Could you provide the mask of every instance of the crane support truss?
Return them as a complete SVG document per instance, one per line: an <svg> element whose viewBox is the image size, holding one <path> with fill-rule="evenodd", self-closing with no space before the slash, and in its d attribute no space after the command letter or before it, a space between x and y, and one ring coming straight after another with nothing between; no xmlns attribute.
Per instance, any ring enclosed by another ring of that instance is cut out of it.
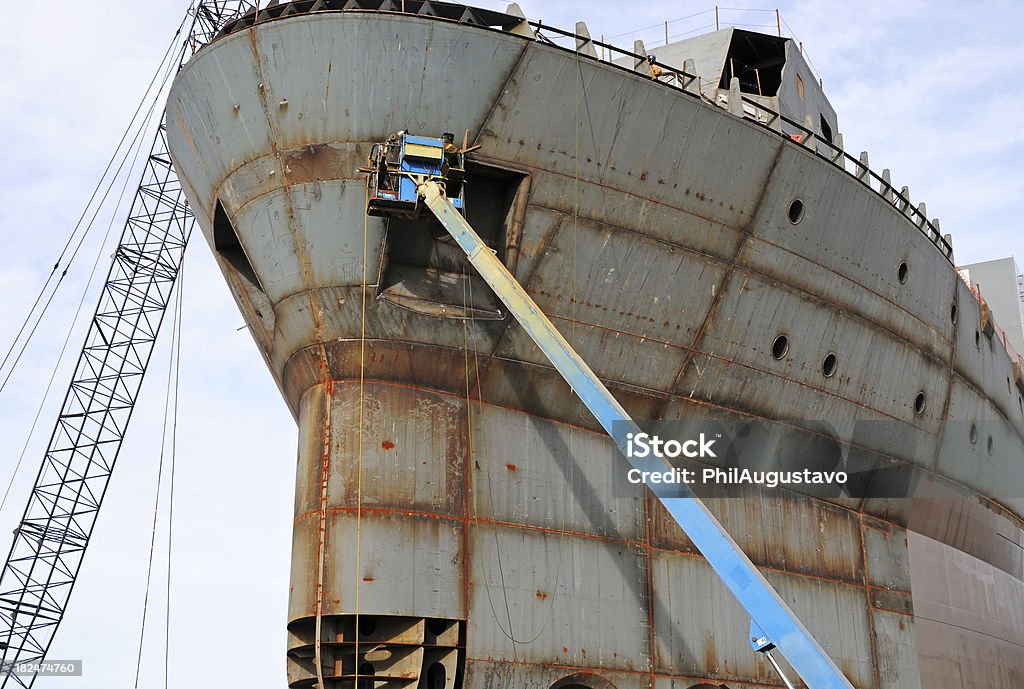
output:
<svg viewBox="0 0 1024 689"><path fill-rule="evenodd" d="M83 347L39 471L0 578L0 685L30 687L36 676L15 674L16 665L43 661L64 614L118 456L159 331L170 301L194 221L167 149L165 125L160 123ZM189 9L192 19L186 46L190 55L215 39L225 24L256 9L249 0L199 0Z"/></svg>
<svg viewBox="0 0 1024 689"><path fill-rule="evenodd" d="M178 273L194 220L167 152L165 128L160 126L81 352L39 472L0 579L0 647L2 651L2 686L30 686L33 677L12 674L13 665L43 660L67 604L109 482Z"/></svg>
<svg viewBox="0 0 1024 689"><path fill-rule="evenodd" d="M257 4L248 0L203 0L194 7L193 14L194 20L190 37L190 45L193 53L213 41L227 24L244 15L255 10Z"/></svg>

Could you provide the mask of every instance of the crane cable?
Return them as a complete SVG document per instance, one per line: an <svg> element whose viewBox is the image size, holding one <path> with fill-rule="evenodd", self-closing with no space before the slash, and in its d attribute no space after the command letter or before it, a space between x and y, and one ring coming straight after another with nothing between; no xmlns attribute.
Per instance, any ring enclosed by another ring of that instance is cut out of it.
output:
<svg viewBox="0 0 1024 689"><path fill-rule="evenodd" d="M0 385L0 392L4 389L31 340L86 238L131 154L132 148L142 132L146 130L146 125L167 81L171 66L175 64L175 60L167 60L175 54L174 50L189 15L188 13L179 25L116 147L105 167L84 208L45 281L0 363L0 373L11 362L6 376ZM121 161L102 194L76 244L75 240L114 163ZM166 72L148 110L140 122L139 116L162 72ZM138 122L138 128L134 138L120 158L118 156L130 134ZM62 264L63 269L41 309L38 308ZM75 247L65 263L64 259L73 243ZM11 357L17 348L17 353L12 362ZM28 327L28 336L22 340Z"/></svg>
<svg viewBox="0 0 1024 689"><path fill-rule="evenodd" d="M143 607L135 674L134 687L138 689L139 683L154 559L164 471L165 457L167 455L169 419L173 416L173 428L177 423L177 405L179 386L179 375L181 328L181 305L183 290L183 262L179 272L179 278L172 322L171 342L168 362L167 379L163 413L161 437L154 498L154 504ZM173 462L175 446L172 440L170 447L170 470L173 492ZM170 538L168 544L168 578L170 565ZM174 401L172 411L172 392Z"/></svg>
<svg viewBox="0 0 1024 689"><path fill-rule="evenodd" d="M0 392L5 388L74 261L78 256L126 165L131 161L123 178L121 188L78 303L17 462L0 504L1 510L5 505L34 434L57 373L63 360L108 241L125 199L129 184L133 179L132 171L136 169L145 139L141 136L151 129L153 114L167 83L183 62L188 43L179 41L183 29L192 13L190 9L178 26L129 122L41 289L0 364L0 370L8 363L28 325L35 319L0 386ZM37 310L61 264L65 267L41 309ZM148 601L153 552L151 543L149 570L147 574L146 597ZM180 330L175 334L172 329L172 341L177 340L177 353L171 356L180 358ZM181 321L181 295L179 291L175 327ZM175 424L176 428L178 365L175 369ZM171 455L172 488L173 492L173 442ZM162 473L164 446L162 441L160 467ZM107 177L116 162L117 166L112 176ZM145 606L144 602L143 635L145 623ZM142 113L148 99L149 107ZM167 410L165 405L165 433ZM75 245L69 256L68 249ZM94 206L98 194L100 201ZM139 679L136 669L136 686ZM158 479L158 501L160 483Z"/></svg>
<svg viewBox="0 0 1024 689"><path fill-rule="evenodd" d="M536 632L529 638L517 638L513 628L507 587L505 582L500 543L495 532L494 536L497 565L508 627L507 631L501 624L492 596L486 570L486 563L481 554L480 561L486 595L492 616L499 631L512 642L513 660L518 663L518 652L516 646L532 644L538 640L551 622L561 577L568 507L568 487L573 477L569 473L564 480L561 500L562 514L557 553L557 563L550 598L544 618ZM572 268L571 273L571 301L572 305L571 338L575 341L578 309L577 279L579 192L580 106L581 99L585 99L585 87L581 89L582 67L580 54L578 46L576 51L575 90L575 149ZM467 266L464 270L463 303L465 315L463 319L464 347L464 363L466 383L467 429L468 456L472 460L474 455L471 384L469 357L470 345L467 322L475 323L475 316L471 277ZM472 346L478 409L482 408L480 389L479 354L475 336ZM472 520L479 526L476 485L476 473L472 471ZM575 427L570 423L567 469L572 469L571 458L574 454ZM579 414L583 415L583 402L578 400ZM587 109L589 121L589 104ZM593 133L591 122L591 138Z"/></svg>
<svg viewBox="0 0 1024 689"><path fill-rule="evenodd" d="M164 652L164 688L168 689L169 685L170 622L171 610L171 585L173 545L173 529L177 431L179 416L179 394L181 351L184 290L184 275L181 269L184 265L184 254L179 272L179 290L177 304L177 314L178 330L174 356L175 366L175 389L171 430L171 445L169 475L168 515L167 562L165 597Z"/></svg>
<svg viewBox="0 0 1024 689"><path fill-rule="evenodd" d="M363 237L362 274L360 332L360 354L358 439L356 529L355 603L355 661L354 666L355 672L353 686L359 689L359 661L361 562L361 529L362 507L364 431L364 405L366 328L367 284L368 233L368 215L364 213ZM368 208L369 187L367 183L366 191Z"/></svg>
<svg viewBox="0 0 1024 689"><path fill-rule="evenodd" d="M124 200L132 175L125 175L113 212L110 217L103 237L99 244L85 285L73 316L70 321L62 346L52 370L19 456L0 503L0 511L4 508L33 437L56 376L67 352L68 346L96 275L99 264ZM146 130L144 123L150 120L158 100L154 98L144 117L143 124L136 132L118 168L118 174L128 158L133 158L129 170L135 169L145 141L142 135ZM6 385L48 306L56 293L59 280L39 316L0 387L1 392ZM172 72L170 68L174 64L172 60L164 74L158 93L162 91ZM105 201L117 179L117 175L110 180L110 185L103 195L101 205ZM77 256L85 237L83 233L68 264ZM90 221L85 232L90 230L99 210L98 206L96 211ZM162 61L161 68L165 67Z"/></svg>

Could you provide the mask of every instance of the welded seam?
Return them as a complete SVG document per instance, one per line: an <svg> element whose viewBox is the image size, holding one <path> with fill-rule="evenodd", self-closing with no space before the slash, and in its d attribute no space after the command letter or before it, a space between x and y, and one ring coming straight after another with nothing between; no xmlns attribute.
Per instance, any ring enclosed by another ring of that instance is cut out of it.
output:
<svg viewBox="0 0 1024 689"><path fill-rule="evenodd" d="M874 614L871 597L871 591L867 552L867 547L865 534L864 513L858 511L858 530L860 538L863 572L863 582L867 612L868 623L871 648L874 685L878 689L880 680L878 666L878 654L876 644L876 635L874 623Z"/></svg>
<svg viewBox="0 0 1024 689"><path fill-rule="evenodd" d="M781 683L777 684L762 680L758 681L721 675L706 676L677 674L665 672L658 672L654 675L659 678L671 680L685 680L688 685L691 681L706 682L714 682L714 686L723 686L720 682L727 682L729 687L750 687L754 689L763 689L767 687L784 687ZM491 664L501 666L510 666L535 667L546 672L552 669L567 671L575 671L581 674L594 675L596 669L592 666L582 666L565 663L537 662L522 661L516 662L504 659L487 657L466 659L476 664ZM636 670L624 668L605 668L601 670L616 675L628 675L649 677L649 670Z"/></svg>
<svg viewBox="0 0 1024 689"><path fill-rule="evenodd" d="M318 526L317 582L315 608L314 659L318 687L324 687L322 668L321 639L323 610L326 549L326 526L328 510L328 492L332 435L332 411L333 383L329 380L325 385L323 418L321 436L320 488L319 507L317 511Z"/></svg>
<svg viewBox="0 0 1024 689"><path fill-rule="evenodd" d="M322 382L325 386L321 457L320 518L318 524L318 547L317 588L315 606L314 659L318 688L324 689L322 649L321 645L326 547L326 521L330 464L331 423L333 387L327 362L326 349L323 344L323 324L318 304L311 289L307 292L315 328ZM267 89L257 37L257 23L247 31L253 58L253 65L259 85L257 90L268 128L270 144L281 175L283 196L288 228L292 237L296 256L301 266L306 284L311 280L309 258L301 244L301 234L296 226L290 186L287 177L287 169L278 146L280 133L267 101Z"/></svg>
<svg viewBox="0 0 1024 689"><path fill-rule="evenodd" d="M474 145L480 144L483 133L490 123L493 116L503 99L504 94L508 91L510 84L519 72L523 61L530 47L533 43L530 41L524 41L522 49L517 57L501 87L498 92L490 109L478 126L477 132L474 141Z"/></svg>
<svg viewBox="0 0 1024 689"><path fill-rule="evenodd" d="M756 239L767 245L781 250L827 271L830 275L855 284L857 288L868 292L900 311L901 315L916 321L927 330L937 333L941 339L945 339L941 331L925 321L916 313L907 309L864 284L788 247L776 243L762 237ZM738 228L710 217L702 215L694 210L674 205L652 198L597 182L591 181L590 183L606 190L621 194L627 198L626 203L633 200L646 202L676 211L697 219L735 231L750 234L749 229L756 216L756 210L744 228ZM727 265L731 264L728 259L661 237L652 236L636 229L585 216L588 222L639 236L646 240L667 245L699 256L713 259ZM800 287L780 280L776 277L760 272L750 266L743 266L746 270L805 295L809 294ZM567 211L534 202L531 206L562 213ZM890 331L884 326L854 312L852 314L884 330ZM563 177L571 179L569 175L553 170L544 170L544 174ZM820 303L831 304L827 301L810 294L813 299ZM762 192L757 208L763 200L764 192ZM769 176L776 166L773 161ZM895 333L895 337L902 337Z"/></svg>
<svg viewBox="0 0 1024 689"><path fill-rule="evenodd" d="M644 522L643 542L641 546L645 551L646 561L647 609L649 630L647 636L650 680L650 689L654 689L657 663L657 657L655 639L655 595L652 566L653 560L652 555L654 550L651 537L651 528L652 508L651 501L654 496L649 490L644 490ZM671 552L681 552L676 549Z"/></svg>
<svg viewBox="0 0 1024 689"><path fill-rule="evenodd" d="M1011 638L1007 638L974 628L963 626L947 620L942 620L928 617L921 615L916 615L921 619L943 625L947 625L996 640L1021 648L1024 653L1024 643ZM961 686L973 686L969 683L966 683Z"/></svg>
<svg viewBox="0 0 1024 689"><path fill-rule="evenodd" d="M947 371L947 382L941 415L938 420L939 424L939 430L936 438L931 467L933 471L938 471L939 461L944 439L949 421L949 411L951 404L955 376L955 365L960 326L958 318L956 323L952 323L952 332ZM959 314L959 292L958 285L955 280L953 287L953 306ZM984 399L994 407L996 406L988 395ZM1008 424L1012 430L1014 424Z"/></svg>
<svg viewBox="0 0 1024 689"><path fill-rule="evenodd" d="M769 421L778 426L804 432L808 432L817 437L830 439L830 437L775 418L761 415L749 410L726 406L709 401L674 395L670 399L706 408L734 413L750 419ZM576 428L593 431L597 428L577 423L573 423L562 417L543 417L535 412L486 400L486 403L497 408L549 419ZM376 384L419 390L448 395L451 391L387 379L372 377L367 380ZM661 398L660 391L654 391L627 383L605 382L610 389L626 392L632 392L652 400ZM923 473L937 476L950 483L966 488L980 497L986 497L964 484L957 483L951 478L919 465L913 465L914 469ZM852 448L863 449L890 459L902 461L899 457L883 453L871 447L847 441ZM550 367L532 363L494 357L499 361L506 361L529 367L552 371ZM358 381L358 377L340 376L335 382L349 382ZM902 422L916 430L921 430L907 421ZM477 394L474 399L485 401ZM929 435L925 430L920 432ZM796 380L791 383L799 384Z"/></svg>
<svg viewBox="0 0 1024 689"><path fill-rule="evenodd" d="M520 71L523 61L532 43L524 40L522 49L516 59L495 98L490 109L478 126L473 145L480 145L483 134L488 127L505 94L509 89L510 85ZM495 337L493 350L485 356L484 367L486 368L495 353L504 339L508 329L511 325L512 319L507 317L505 327ZM524 205L522 233L525 233L526 218L529 208L529 198ZM467 397L476 391L478 395L479 377L467 393ZM564 214L556 224L555 228L559 227L564 219ZM531 275L536 269L536 265L541 261L537 260ZM521 250L521 237L520 239L520 252Z"/></svg>
<svg viewBox="0 0 1024 689"><path fill-rule="evenodd" d="M552 245L564 222L566 214L560 212L558 220L541 239L536 248L537 257L532 267L521 283L525 290L535 275L539 271L540 265L543 260L543 252ZM483 368L487 369L491 361L496 359L501 360L497 353L506 340L514 319L508 316L505 320L505 325L495 337L493 346L490 352L484 355ZM471 391L475 395L480 396L480 378L478 377ZM417 344L411 342L408 344Z"/></svg>
<svg viewBox="0 0 1024 689"><path fill-rule="evenodd" d="M799 387L810 389L872 412L907 426L926 435L934 437L934 433L922 428L909 419L903 418L878 408L867 405L854 398L845 396L837 392L748 363L729 359L724 356L700 352L708 359L750 370ZM753 416L759 416L750 411L716 404L673 392L675 384L664 389L653 388L627 381L612 379L606 376L601 379L608 386L624 390L631 390L653 398L662 398L669 394L669 401L675 399L696 403L705 403L716 408L727 409ZM699 352L685 345L680 345L626 331L621 331L585 321L578 322L602 331L656 343L680 351L688 352L688 360ZM524 366L554 370L550 364L529 361L501 356L497 353L511 324L509 321L498 337L491 353L485 357L485 367L491 360L512 362ZM387 345L402 345L412 347L422 347L458 353L458 348L435 343L427 344L419 342L389 338L371 340ZM299 348L288 359L284 366L289 367L291 360L307 351L318 350L322 346L318 343ZM356 338L337 338L334 343L355 343ZM549 315L552 320L572 322L568 317Z"/></svg>
<svg viewBox="0 0 1024 689"><path fill-rule="evenodd" d="M571 530L475 516L466 517L455 514L441 514L415 509L365 506L360 509L366 516L417 518L444 523L453 527L466 526L489 526L545 535L558 536L562 535L587 541L594 541L631 547L637 551L649 550L653 553L705 559L697 549L690 551L679 549L686 546L674 545L657 546L653 541L648 545L643 535L633 538L624 538ZM858 575L847 578L785 568L774 564L757 563L758 567L765 570L789 574L812 580L844 585L860 590L866 586ZM352 506L328 507L328 515L352 516L358 510ZM318 515L318 511L310 510L295 520L296 525ZM873 589L889 591L885 587L869 586ZM906 591L895 591L901 594L910 594ZM516 643L524 643L517 639Z"/></svg>
<svg viewBox="0 0 1024 689"><path fill-rule="evenodd" d="M758 216L762 205L767 196L772 177L785 148L780 144L777 149L764 179L763 186L753 207L750 218L723 276L716 286L713 300L689 348L689 353L680 368L668 390L656 418L661 419L666 412L672 396L672 391L677 389L695 356L707 330L723 299L723 295L729 282L737 267L737 263L746 244L753 233L753 224Z"/></svg>
<svg viewBox="0 0 1024 689"><path fill-rule="evenodd" d="M363 478L365 383L366 316L367 300L368 214L363 214L362 276L360 330L359 371L358 439L357 450L356 551L355 561L354 584L355 591L354 598L355 609L354 650L355 662L353 686L359 687L359 670L360 614L361 572L361 532L363 508L362 502ZM366 184L365 203L369 203L369 185ZM319 689L325 689L322 685Z"/></svg>
<svg viewBox="0 0 1024 689"><path fill-rule="evenodd" d="M302 271L305 284L312 284L312 275L310 260L302 239L303 235L296 223L294 206L291 194L292 186L288 178L288 168L285 163L284 156L279 147L280 132L267 100L267 87L257 39L257 24L248 29L256 76L259 81L258 93L260 102L267 122L269 133L269 141L282 181L280 188L285 209L287 225L293 244L296 258ZM321 358L326 372L326 350L323 345L323 330L322 307L317 301L313 290L304 290L308 299ZM322 382L328 381L326 376Z"/></svg>

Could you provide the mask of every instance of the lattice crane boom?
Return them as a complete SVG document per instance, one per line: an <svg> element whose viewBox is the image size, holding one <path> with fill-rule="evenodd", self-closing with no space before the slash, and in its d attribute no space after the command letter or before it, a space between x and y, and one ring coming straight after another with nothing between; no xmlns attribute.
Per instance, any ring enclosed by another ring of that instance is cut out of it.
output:
<svg viewBox="0 0 1024 689"><path fill-rule="evenodd" d="M97 519L168 306L194 221L167 149L165 126L160 122L134 199L40 468L0 578L0 686L31 686L36 676L13 674L14 665L42 661L63 617ZM187 45L193 52L212 40L224 25L254 8L251 2L203 0L191 7L192 22Z"/></svg>
<svg viewBox="0 0 1024 689"><path fill-rule="evenodd" d="M0 575L0 643L5 671L14 663L42 661L62 618L98 515L171 295L194 220L188 208L167 153L164 126L160 126L140 184L63 403L3 571ZM28 687L32 679L8 673L1 684L6 687L11 680Z"/></svg>

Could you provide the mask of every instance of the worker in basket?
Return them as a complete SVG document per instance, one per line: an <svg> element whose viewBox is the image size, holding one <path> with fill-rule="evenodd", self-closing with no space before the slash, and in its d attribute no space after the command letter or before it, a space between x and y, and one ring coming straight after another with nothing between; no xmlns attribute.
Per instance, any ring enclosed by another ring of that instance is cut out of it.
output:
<svg viewBox="0 0 1024 689"><path fill-rule="evenodd" d="M652 79L658 79L662 73L662 69L656 62L656 56L653 54L647 56L647 61L649 66L650 74Z"/></svg>

